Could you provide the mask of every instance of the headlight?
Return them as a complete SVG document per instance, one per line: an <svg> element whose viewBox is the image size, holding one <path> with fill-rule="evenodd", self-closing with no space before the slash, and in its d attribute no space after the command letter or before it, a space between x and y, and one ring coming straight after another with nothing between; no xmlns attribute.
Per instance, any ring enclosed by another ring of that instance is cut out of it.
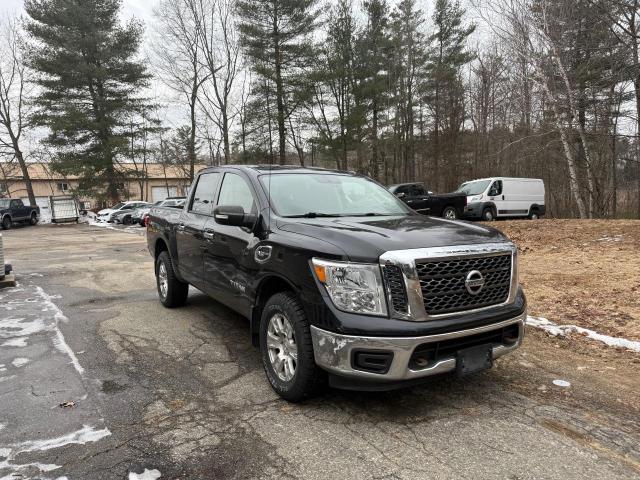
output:
<svg viewBox="0 0 640 480"><path fill-rule="evenodd" d="M387 316L387 310L385 296L379 264L360 264L344 262L332 262L316 259L312 259L313 266L316 277L326 288L333 303L340 310L354 313Z"/></svg>
<svg viewBox="0 0 640 480"><path fill-rule="evenodd" d="M470 200L470 202L474 202L479 201L482 199L482 195L476 195L478 196L473 196Z"/></svg>

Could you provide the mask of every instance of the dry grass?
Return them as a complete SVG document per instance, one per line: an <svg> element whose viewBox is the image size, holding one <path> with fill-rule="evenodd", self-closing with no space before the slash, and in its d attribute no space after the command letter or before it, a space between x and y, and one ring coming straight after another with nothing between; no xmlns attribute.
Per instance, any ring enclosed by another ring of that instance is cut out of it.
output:
<svg viewBox="0 0 640 480"><path fill-rule="evenodd" d="M518 246L520 253L520 278L528 298L530 314L543 317L560 324L575 324L607 334L640 341L640 221L628 220L550 220L526 221L501 221L490 224L507 234Z"/></svg>

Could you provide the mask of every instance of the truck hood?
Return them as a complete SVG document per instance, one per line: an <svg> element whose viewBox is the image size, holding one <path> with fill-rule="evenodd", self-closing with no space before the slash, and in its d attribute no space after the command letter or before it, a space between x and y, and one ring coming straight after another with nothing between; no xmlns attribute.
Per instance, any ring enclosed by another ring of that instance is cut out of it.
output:
<svg viewBox="0 0 640 480"><path fill-rule="evenodd" d="M305 219L278 219L278 228L285 231L313 237L329 242L343 249L351 261L376 262L381 255L388 251L421 248L463 245L507 241L507 237L495 229L476 224L419 215L408 216L323 218Z"/></svg>
<svg viewBox="0 0 640 480"><path fill-rule="evenodd" d="M97 215L101 216L102 215L106 215L114 213L116 210L107 208L109 209L103 209L97 212Z"/></svg>

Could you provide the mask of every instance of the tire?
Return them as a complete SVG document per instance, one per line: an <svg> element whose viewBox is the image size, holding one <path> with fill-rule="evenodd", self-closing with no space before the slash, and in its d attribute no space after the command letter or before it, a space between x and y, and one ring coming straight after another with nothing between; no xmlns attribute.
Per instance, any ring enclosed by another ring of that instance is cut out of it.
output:
<svg viewBox="0 0 640 480"><path fill-rule="evenodd" d="M458 217L455 207L451 206L446 206L442 213L442 217L451 220L456 220Z"/></svg>
<svg viewBox="0 0 640 480"><path fill-rule="evenodd" d="M264 368L268 379L275 392L284 399L290 402L299 402L314 395L320 391L326 382L326 373L315 364L310 328L302 307L295 295L290 292L282 292L272 296L266 303L262 313L259 332L261 354ZM293 360L293 373L284 366ZM280 336L274 328L279 322L282 328ZM283 366L282 370L278 369L279 359ZM296 360L292 358L291 352L295 352Z"/></svg>
<svg viewBox="0 0 640 480"><path fill-rule="evenodd" d="M487 207L482 211L482 215L481 217L483 221L491 221L495 220L495 217L493 209L489 207Z"/></svg>
<svg viewBox="0 0 640 480"><path fill-rule="evenodd" d="M30 219L30 225L35 226L38 222L37 216L35 212L32 212Z"/></svg>
<svg viewBox="0 0 640 480"><path fill-rule="evenodd" d="M532 220L537 220L540 218L539 213L537 209L533 209L528 216L529 219Z"/></svg>
<svg viewBox="0 0 640 480"><path fill-rule="evenodd" d="M124 225L128 225L132 224L132 220L130 216L125 216L122 220L122 224Z"/></svg>
<svg viewBox="0 0 640 480"><path fill-rule="evenodd" d="M162 251L158 257L155 268L157 289L160 301L163 306L167 308L174 308L182 306L187 302L189 284L182 282L176 278L171 259L167 251Z"/></svg>
<svg viewBox="0 0 640 480"><path fill-rule="evenodd" d="M1 224L2 230L10 230L13 224L11 219L7 214L2 220Z"/></svg>

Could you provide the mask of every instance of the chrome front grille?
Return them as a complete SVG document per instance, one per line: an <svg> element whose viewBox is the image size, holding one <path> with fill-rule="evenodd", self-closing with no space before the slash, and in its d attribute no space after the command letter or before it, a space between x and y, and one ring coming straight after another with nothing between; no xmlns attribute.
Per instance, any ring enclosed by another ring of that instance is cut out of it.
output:
<svg viewBox="0 0 640 480"><path fill-rule="evenodd" d="M509 296L511 284L511 254L451 259L441 259L417 263L416 268L422 293L425 311L430 315L436 315L457 312L500 304L506 302ZM473 294L468 291L465 285L466 278L470 271L477 271L481 273L485 283L479 293Z"/></svg>
<svg viewBox="0 0 640 480"><path fill-rule="evenodd" d="M515 302L518 286L517 251L514 244L508 241L497 243L424 248L389 251L380 256L380 260L390 311L393 318L414 321L427 321ZM482 279L481 288L473 282Z"/></svg>

